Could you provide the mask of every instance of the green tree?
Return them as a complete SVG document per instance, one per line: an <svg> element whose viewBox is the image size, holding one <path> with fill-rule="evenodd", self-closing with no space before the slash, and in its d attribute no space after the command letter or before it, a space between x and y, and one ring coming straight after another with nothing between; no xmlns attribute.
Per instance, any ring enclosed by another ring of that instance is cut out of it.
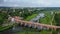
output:
<svg viewBox="0 0 60 34"><path fill-rule="evenodd" d="M8 14L6 13L0 13L0 24L1 26L8 17Z"/></svg>
<svg viewBox="0 0 60 34"><path fill-rule="evenodd" d="M55 13L55 17L56 25L59 26L60 26L60 13L56 14Z"/></svg>

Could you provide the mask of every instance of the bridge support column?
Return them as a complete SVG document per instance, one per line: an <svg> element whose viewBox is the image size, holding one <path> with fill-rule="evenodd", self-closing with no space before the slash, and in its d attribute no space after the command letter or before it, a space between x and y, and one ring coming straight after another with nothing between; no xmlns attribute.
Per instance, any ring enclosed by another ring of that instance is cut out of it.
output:
<svg viewBox="0 0 60 34"><path fill-rule="evenodd" d="M49 27L46 28L49 30Z"/></svg>
<svg viewBox="0 0 60 34"><path fill-rule="evenodd" d="M25 26L27 26L26 22L24 25Z"/></svg>
<svg viewBox="0 0 60 34"><path fill-rule="evenodd" d="M15 24L12 29L13 30L15 30Z"/></svg>
<svg viewBox="0 0 60 34"><path fill-rule="evenodd" d="M29 24L29 27L31 27L31 24Z"/></svg>
<svg viewBox="0 0 60 34"><path fill-rule="evenodd" d="M53 29L56 31L56 28Z"/></svg>
<svg viewBox="0 0 60 34"><path fill-rule="evenodd" d="M24 22L21 22L21 26L23 23Z"/></svg>
<svg viewBox="0 0 60 34"><path fill-rule="evenodd" d="M41 29L44 27L41 26L37 26Z"/></svg>
<svg viewBox="0 0 60 34"><path fill-rule="evenodd" d="M35 24L34 28L38 27L36 26Z"/></svg>
<svg viewBox="0 0 60 34"><path fill-rule="evenodd" d="M37 28L38 30L42 30L43 26L39 26L38 24Z"/></svg>

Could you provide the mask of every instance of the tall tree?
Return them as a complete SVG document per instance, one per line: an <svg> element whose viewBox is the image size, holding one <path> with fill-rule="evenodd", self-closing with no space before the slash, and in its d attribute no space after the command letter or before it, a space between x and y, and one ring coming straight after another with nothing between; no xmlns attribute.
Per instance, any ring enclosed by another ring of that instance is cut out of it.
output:
<svg viewBox="0 0 60 34"><path fill-rule="evenodd" d="M55 13L55 17L56 25L59 26L60 26L60 13L56 14Z"/></svg>
<svg viewBox="0 0 60 34"><path fill-rule="evenodd" d="M8 14L6 13L0 13L0 24L1 26L8 17Z"/></svg>

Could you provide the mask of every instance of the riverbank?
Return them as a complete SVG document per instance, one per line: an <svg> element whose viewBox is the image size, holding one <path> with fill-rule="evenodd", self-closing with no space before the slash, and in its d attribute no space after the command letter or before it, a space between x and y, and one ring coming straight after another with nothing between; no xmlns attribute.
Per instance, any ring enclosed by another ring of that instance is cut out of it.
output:
<svg viewBox="0 0 60 34"><path fill-rule="evenodd" d="M37 16L39 14L31 14L33 15L26 17L28 18L23 19L26 21L28 21Z"/></svg>
<svg viewBox="0 0 60 34"><path fill-rule="evenodd" d="M15 23L5 26L1 26L0 28L0 31L4 31L10 28L11 27L12 27L17 24Z"/></svg>

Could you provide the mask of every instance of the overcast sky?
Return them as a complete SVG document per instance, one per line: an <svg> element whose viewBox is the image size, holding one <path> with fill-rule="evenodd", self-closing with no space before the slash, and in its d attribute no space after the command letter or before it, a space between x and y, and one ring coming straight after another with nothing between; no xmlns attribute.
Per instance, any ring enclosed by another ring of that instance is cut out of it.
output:
<svg viewBox="0 0 60 34"><path fill-rule="evenodd" d="M0 0L0 6L4 6L11 7L60 7L60 0Z"/></svg>

